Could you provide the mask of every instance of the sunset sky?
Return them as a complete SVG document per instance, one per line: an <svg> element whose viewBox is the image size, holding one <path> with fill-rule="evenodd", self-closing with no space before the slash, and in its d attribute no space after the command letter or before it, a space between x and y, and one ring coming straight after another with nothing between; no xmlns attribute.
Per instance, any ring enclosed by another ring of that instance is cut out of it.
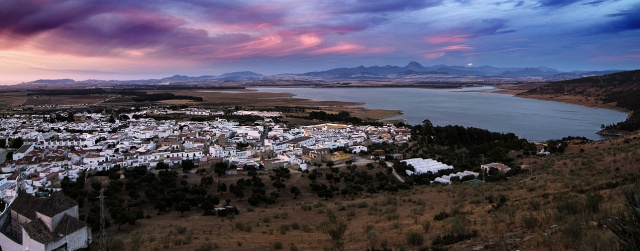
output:
<svg viewBox="0 0 640 251"><path fill-rule="evenodd" d="M404 66L411 60L428 66L437 64L509 67L529 67L546 66L565 71L577 70L640 69L640 2L636 0L534 0L521 1L499 0L429 0L421 1L375 0L342 0L222 1L174 0L168 1L126 0L92 1L80 0L0 0L0 84L13 84L40 79L71 78L76 80L95 79L135 79L160 78L177 74L192 75L217 75L227 72L250 70L261 74L298 73L341 67L384 65Z"/></svg>

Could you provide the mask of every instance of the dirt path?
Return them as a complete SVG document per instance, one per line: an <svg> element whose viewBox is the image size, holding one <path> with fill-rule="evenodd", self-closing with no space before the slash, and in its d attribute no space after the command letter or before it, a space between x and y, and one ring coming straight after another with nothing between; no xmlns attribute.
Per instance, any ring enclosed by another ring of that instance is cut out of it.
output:
<svg viewBox="0 0 640 251"><path fill-rule="evenodd" d="M393 167L392 169L392 173L399 181L403 183L405 182L403 178L399 176L399 175Z"/></svg>

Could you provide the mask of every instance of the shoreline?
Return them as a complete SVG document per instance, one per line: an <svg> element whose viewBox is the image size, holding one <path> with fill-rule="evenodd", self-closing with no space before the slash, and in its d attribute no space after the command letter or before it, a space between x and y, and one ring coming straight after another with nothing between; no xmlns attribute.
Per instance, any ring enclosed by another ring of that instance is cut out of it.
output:
<svg viewBox="0 0 640 251"><path fill-rule="evenodd" d="M603 103L591 98L574 95L555 95L555 96L536 94L521 95L528 90L516 89L508 89L513 85L504 85L496 88L500 88L494 92L511 95L516 97L556 102L572 104L587 107L599 109L605 109L617 111L627 114L627 118L625 120L629 119L632 115L634 111L619 107L614 103ZM603 129L595 133L603 136L622 137L631 134L632 132L616 130L611 130Z"/></svg>
<svg viewBox="0 0 640 251"><path fill-rule="evenodd" d="M576 96L557 96L535 95L523 95L521 94L533 88L543 85L547 83L532 83L528 84L503 84L495 85L491 84L483 85L466 86L469 90L464 90L464 86L457 88L437 88L411 87L402 86L397 88L409 88L432 89L446 89L451 91L470 92L481 92L508 95L517 98L521 98L546 101L550 101L598 109L603 109L625 113L627 119L631 115L631 111L615 106L615 103L610 103L604 104L592 98ZM603 136L623 136L627 133L616 131L617 132L601 130L597 130L593 133ZM357 87L351 86L349 87L332 87L336 88L355 89L360 88L380 88L380 86L359 86ZM393 119L394 124L403 118ZM297 87L300 88L320 88L318 87ZM281 90L286 93L287 86ZM386 119L382 118L377 120L382 122ZM604 138L600 138L599 140L607 140ZM368 108L359 107L365 110ZM397 114L402 116L402 113Z"/></svg>

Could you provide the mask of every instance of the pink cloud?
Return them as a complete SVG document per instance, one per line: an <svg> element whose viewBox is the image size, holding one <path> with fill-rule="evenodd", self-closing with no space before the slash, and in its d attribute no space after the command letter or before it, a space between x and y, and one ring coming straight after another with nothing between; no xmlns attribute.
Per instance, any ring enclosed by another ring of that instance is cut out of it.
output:
<svg viewBox="0 0 640 251"><path fill-rule="evenodd" d="M440 48L439 50L444 51L457 51L468 50L472 50L473 48L467 45L450 45L452 46L448 46Z"/></svg>
<svg viewBox="0 0 640 251"><path fill-rule="evenodd" d="M298 39L304 48L310 47L314 47L322 43L323 39L318 36L310 34L303 34L298 37Z"/></svg>
<svg viewBox="0 0 640 251"><path fill-rule="evenodd" d="M354 44L340 43L340 44L333 46L315 50L314 50L309 53L313 55L326 54L346 54L355 52L364 48L365 47L360 45Z"/></svg>
<svg viewBox="0 0 640 251"><path fill-rule="evenodd" d="M469 39L470 35L446 35L442 35L430 36L426 38L425 39L426 42L430 44L454 43L458 43L467 41Z"/></svg>
<svg viewBox="0 0 640 251"><path fill-rule="evenodd" d="M435 52L431 53L427 53L424 57L425 58L431 60L444 56L446 54L443 52Z"/></svg>
<svg viewBox="0 0 640 251"><path fill-rule="evenodd" d="M434 51L428 53L424 55L424 58L431 60L442 57L446 55L446 52L454 51L458 51L473 50L473 49L474 48L467 45L452 45L448 46L442 47Z"/></svg>

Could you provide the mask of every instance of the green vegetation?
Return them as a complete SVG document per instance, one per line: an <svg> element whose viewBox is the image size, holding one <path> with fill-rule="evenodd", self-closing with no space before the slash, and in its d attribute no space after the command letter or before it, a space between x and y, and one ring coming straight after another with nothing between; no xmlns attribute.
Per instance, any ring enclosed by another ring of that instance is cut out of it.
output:
<svg viewBox="0 0 640 251"><path fill-rule="evenodd" d="M328 113L321 111L311 111L308 116L304 117L299 117L301 118L321 121L334 122L338 122L351 124L358 125L367 125L382 126L382 123L374 121L366 121L360 118L351 116L349 113L350 112L342 111L336 114Z"/></svg>
<svg viewBox="0 0 640 251"><path fill-rule="evenodd" d="M204 101L202 97L198 97L182 95L177 95L170 93L164 93L144 94L140 93L131 99L136 102L153 102L165 100L171 100L175 99L190 100L198 102Z"/></svg>

